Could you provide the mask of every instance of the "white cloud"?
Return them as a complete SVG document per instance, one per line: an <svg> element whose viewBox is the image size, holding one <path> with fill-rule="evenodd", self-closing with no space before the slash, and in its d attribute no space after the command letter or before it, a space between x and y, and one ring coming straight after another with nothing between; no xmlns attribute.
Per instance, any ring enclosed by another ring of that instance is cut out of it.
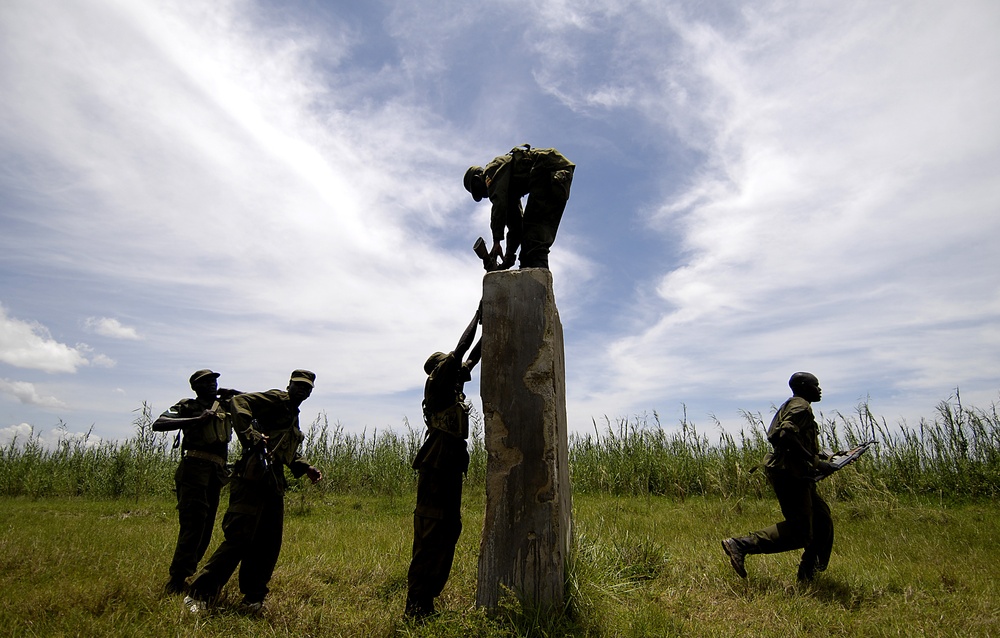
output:
<svg viewBox="0 0 1000 638"><path fill-rule="evenodd" d="M0 447L7 447L13 444L18 448L22 449L29 443L43 449L53 449L65 445L72 448L78 445L90 448L99 446L103 440L91 432L70 432L64 426L48 431L37 429L26 422L14 425L0 428Z"/></svg>
<svg viewBox="0 0 1000 638"><path fill-rule="evenodd" d="M0 429L0 446L6 447L13 443L19 446L23 446L26 442L36 438L33 426L26 423L22 423L5 427Z"/></svg>
<svg viewBox="0 0 1000 638"><path fill-rule="evenodd" d="M89 317L84 322L85 327L89 330L99 335L116 339L131 340L138 340L141 338L134 327L123 325L118 319L106 317Z"/></svg>
<svg viewBox="0 0 1000 638"><path fill-rule="evenodd" d="M48 372L75 372L79 366L87 365L87 360L80 350L55 341L44 326L34 322L23 321L8 316L4 307L0 304L0 361L16 367L41 370Z"/></svg>
<svg viewBox="0 0 1000 638"><path fill-rule="evenodd" d="M20 403L50 408L64 407L64 403L55 397L49 396L41 396L38 392L33 383L21 381L13 381L6 379L0 379L0 394L8 395L17 399Z"/></svg>
<svg viewBox="0 0 1000 638"><path fill-rule="evenodd" d="M117 361L114 359L103 354L98 353L91 358L89 363L91 366L103 368L112 368L117 365Z"/></svg>
<svg viewBox="0 0 1000 638"><path fill-rule="evenodd" d="M854 387L888 377L901 388L963 384L963 356L988 377L997 367L998 261L987 242L996 235L997 171L997 10L989 3L710 3L646 1L505 2L487 17L460 3L372 5L347 21L335 9L247 2L201 3L96 2L77 6L10 0L0 11L0 84L11 88L0 109L5 204L0 249L4 265L36 273L39 298L60 299L60 307L34 315L58 334L56 315L90 317L85 328L117 340L113 357L57 342L41 324L0 317L0 360L56 372L87 366L66 401L111 404L106 395L171 397L192 369L211 366L244 390L282 385L293 367L314 367L332 415L342 403L398 406L400 393L419 392L424 357L455 342L479 301L481 272L469 245L487 230L488 204L473 205L461 186L461 172L540 131L576 144L577 180L552 264L567 336L571 399L584 415L660 405L718 391L769 396L794 367L824 367L823 378ZM631 271L614 267L633 243L657 252ZM653 181L656 201L636 201L636 181ZM108 307L142 327L142 332L103 315ZM616 194L604 208L586 200L601 191ZM594 332L580 338L576 317Z"/></svg>
<svg viewBox="0 0 1000 638"><path fill-rule="evenodd" d="M983 397L994 393L1000 347L994 327L1000 315L1000 260L989 239L1000 233L1000 184L999 70L1000 42L991 35L1000 27L1000 10L992 2L938 4L826 2L800 6L756 1L725 20L696 14L694 8L633 2L617 37L604 32L572 39L560 32L537 46L569 45L571 54L554 60L539 77L571 108L635 109L703 155L704 162L682 191L672 191L648 219L651 227L682 242L680 260L645 286L630 313L651 320L611 343L604 355L590 353L581 380L595 404L648 406L650 400L680 400L710 391L764 398L795 369L816 368L836 387L882 386L924 394L957 385L976 385ZM614 61L644 60L644 64L618 66L596 86L568 80L591 59L582 45L597 36L610 46L589 48ZM596 17L606 10L594 3L585 6Z"/></svg>

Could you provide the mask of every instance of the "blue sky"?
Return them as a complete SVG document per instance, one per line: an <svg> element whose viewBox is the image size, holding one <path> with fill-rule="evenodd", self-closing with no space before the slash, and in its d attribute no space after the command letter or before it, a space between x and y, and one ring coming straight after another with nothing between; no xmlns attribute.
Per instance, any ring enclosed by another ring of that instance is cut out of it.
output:
<svg viewBox="0 0 1000 638"><path fill-rule="evenodd" d="M814 372L824 385L823 413L850 412L863 397L889 422L917 423L959 387L964 402L988 407L1000 393L1000 116L1000 5L990 0L949 2L786 1L714 2L599 0L557 1L201 2L5 0L0 15L0 441L33 427L51 437L55 425L113 440L131 435L134 411L146 400L157 414L190 393L186 378L202 366L221 371L220 385L251 391L285 386L292 368L315 370L317 389L302 409L357 431L419 425L424 360L433 350L451 350L479 303L482 272L470 245L488 230L489 202L474 203L462 187L463 172L523 142L559 149L577 165L572 193L550 260L566 343L568 412L571 431L592 431L592 422L654 412L670 427L684 415L703 429L743 427L740 410L765 413L788 395L786 380L796 369ZM478 376L466 387L478 405Z"/></svg>

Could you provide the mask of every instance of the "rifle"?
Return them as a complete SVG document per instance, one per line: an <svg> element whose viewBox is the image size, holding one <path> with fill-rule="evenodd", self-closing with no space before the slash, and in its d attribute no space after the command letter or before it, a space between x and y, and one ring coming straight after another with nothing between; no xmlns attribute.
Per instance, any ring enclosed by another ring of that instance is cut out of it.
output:
<svg viewBox="0 0 1000 638"><path fill-rule="evenodd" d="M267 446L267 438L263 436L252 444L252 451L256 458L260 467L265 473L270 471L272 462L270 452ZM252 419L251 426L254 431L259 432L257 419Z"/></svg>
<svg viewBox="0 0 1000 638"><path fill-rule="evenodd" d="M816 478L817 481L821 480L834 473L855 462L871 447L877 443L874 439L860 444L850 450L837 452L830 456L828 461L833 470L828 474Z"/></svg>
<svg viewBox="0 0 1000 638"><path fill-rule="evenodd" d="M473 249L477 256L482 260L484 268L488 273L500 269L500 267L496 262L496 257L491 257L483 238L479 237L474 244Z"/></svg>

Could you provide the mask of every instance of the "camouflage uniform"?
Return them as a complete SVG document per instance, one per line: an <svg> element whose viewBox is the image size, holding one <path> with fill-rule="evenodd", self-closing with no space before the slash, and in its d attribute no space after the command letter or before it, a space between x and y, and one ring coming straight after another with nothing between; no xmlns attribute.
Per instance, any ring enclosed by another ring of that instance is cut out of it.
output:
<svg viewBox="0 0 1000 638"><path fill-rule="evenodd" d="M222 487L230 480L226 465L231 429L228 401L200 397L183 399L162 414L153 425L153 431L167 431L180 429L182 433L181 459L174 476L179 526L177 542L169 570L170 577L166 588L170 593L182 592L186 587L186 579L194 574L211 540ZM193 419L203 414L206 410L215 410L215 416L202 423L177 426L176 421Z"/></svg>
<svg viewBox="0 0 1000 638"><path fill-rule="evenodd" d="M423 617L434 613L433 600L441 594L449 576L462 527L461 502L463 476L467 471L470 459L466 443L469 431L469 406L466 402L463 388L480 356L480 344L473 348L469 361L463 363L461 359L472 340L480 315L478 311L455 351L431 355L424 367L429 376L425 383L423 414L427 429L424 442L411 465L418 473L416 506L414 512L414 536L411 562L407 573L408 590L404 614L409 617Z"/></svg>
<svg viewBox="0 0 1000 638"><path fill-rule="evenodd" d="M503 240L505 226L507 230L506 266L513 265L513 256L520 245L521 249L519 259L521 268L548 268L548 255L555 238L569 196L575 165L555 149L533 149L526 144L511 150L508 154L497 157L484 167L483 174L488 196L492 204L491 221L492 236L495 242ZM521 197L528 196L522 215Z"/></svg>
<svg viewBox="0 0 1000 638"><path fill-rule="evenodd" d="M288 392L277 389L259 393L242 394L232 400L235 428L243 449L230 490L230 501L222 523L225 539L193 580L190 588L192 598L203 601L214 600L239 565L239 586L245 604L261 603L269 591L268 586L278 559L282 542L284 507L284 492L288 484L282 468L286 465L295 477L304 475L310 466L297 452L303 437L299 424L299 410L290 402ZM260 434L268 435L269 459L260 451Z"/></svg>

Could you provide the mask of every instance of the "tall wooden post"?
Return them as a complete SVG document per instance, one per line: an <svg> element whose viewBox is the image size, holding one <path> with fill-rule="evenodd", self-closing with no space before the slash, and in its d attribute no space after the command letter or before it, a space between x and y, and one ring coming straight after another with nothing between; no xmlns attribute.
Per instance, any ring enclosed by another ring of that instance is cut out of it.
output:
<svg viewBox="0 0 1000 638"><path fill-rule="evenodd" d="M480 549L476 605L495 609L507 589L523 604L535 609L561 607L565 600L565 570L571 544L571 503L565 399L565 365L562 329L554 299L551 273L543 268L491 273L484 278L481 382L487 462L486 511Z"/></svg>

